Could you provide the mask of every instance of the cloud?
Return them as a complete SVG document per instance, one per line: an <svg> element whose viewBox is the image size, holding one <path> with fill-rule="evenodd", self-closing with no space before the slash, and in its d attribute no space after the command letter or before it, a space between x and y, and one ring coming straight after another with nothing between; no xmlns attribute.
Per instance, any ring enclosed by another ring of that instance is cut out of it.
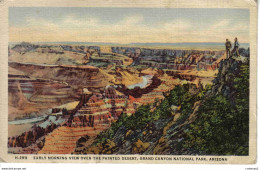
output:
<svg viewBox="0 0 260 170"><path fill-rule="evenodd" d="M185 20L181 20L179 19L177 20L166 22L163 24L162 23L163 27L164 27L168 30L177 31L175 30L181 31L181 30L183 31L188 29L191 28L191 23Z"/></svg>
<svg viewBox="0 0 260 170"><path fill-rule="evenodd" d="M97 18L89 17L81 17L79 18L73 15L68 15L70 16L67 16L61 21L60 26L64 28L65 26L65 28L78 27L78 28L80 27L84 28L89 27L93 27L98 26L99 20Z"/></svg>
<svg viewBox="0 0 260 170"><path fill-rule="evenodd" d="M220 21L216 20L218 21L214 21L216 22L210 26L210 29L214 30L219 29L228 28L230 25L230 19L224 19Z"/></svg>
<svg viewBox="0 0 260 170"><path fill-rule="evenodd" d="M55 29L57 28L57 24L54 23L50 21L44 20L46 19L41 19L32 17L28 17L26 18L26 22L27 26L25 27L38 28L51 29Z"/></svg>
<svg viewBox="0 0 260 170"><path fill-rule="evenodd" d="M236 21L229 19L224 19L220 21L216 21L213 25L209 27L209 29L214 31L216 30L220 30L228 32L248 32L249 30L249 26L246 22L240 21Z"/></svg>
<svg viewBox="0 0 260 170"><path fill-rule="evenodd" d="M133 26L131 25L141 24L143 20L143 16L141 15L130 15L132 16L128 16L122 19L120 23L119 21L119 25L128 25Z"/></svg>

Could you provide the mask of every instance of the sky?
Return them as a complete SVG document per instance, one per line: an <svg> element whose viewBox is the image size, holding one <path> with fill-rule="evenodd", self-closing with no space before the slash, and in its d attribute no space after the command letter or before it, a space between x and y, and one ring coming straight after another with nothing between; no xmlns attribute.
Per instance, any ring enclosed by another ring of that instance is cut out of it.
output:
<svg viewBox="0 0 260 170"><path fill-rule="evenodd" d="M20 42L24 41L29 42L96 42L119 43L125 44L130 43L167 43L190 42L224 42L228 37L232 42L235 36L241 43L249 43L249 9L236 9L210 8L206 9L198 8L113 8L61 7L9 7L9 42Z"/></svg>

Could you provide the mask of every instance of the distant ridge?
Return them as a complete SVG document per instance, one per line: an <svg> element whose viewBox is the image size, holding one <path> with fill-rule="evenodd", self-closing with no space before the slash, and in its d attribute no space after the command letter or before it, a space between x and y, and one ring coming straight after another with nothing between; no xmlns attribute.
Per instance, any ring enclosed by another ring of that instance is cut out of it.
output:
<svg viewBox="0 0 260 170"><path fill-rule="evenodd" d="M80 44L85 45L94 45L92 44L99 45L119 45L119 43L114 43L98 42L31 42L29 43L36 44L69 44L67 45L73 44L77 44L82 45ZM19 44L23 42L21 42L9 42L9 44Z"/></svg>
<svg viewBox="0 0 260 170"><path fill-rule="evenodd" d="M221 43L217 42L195 42L187 43L189 42L186 42L182 43L130 43L131 45L146 46L178 46L182 47L197 46L195 47L200 46L224 46L225 42ZM243 47L249 47L249 43L241 43L239 44Z"/></svg>
<svg viewBox="0 0 260 170"><path fill-rule="evenodd" d="M162 43L158 42L152 43L133 43L125 44L115 43L97 42L32 42L32 44L56 44L75 45L91 45L96 46L100 45L115 46L119 46L123 47L123 46L142 47L170 47L195 48L224 48L224 46L225 42L223 40L223 43L215 42L192 42L174 43ZM243 48L249 48L249 43L240 43L240 47ZM9 42L9 45L13 45L21 43L22 42Z"/></svg>

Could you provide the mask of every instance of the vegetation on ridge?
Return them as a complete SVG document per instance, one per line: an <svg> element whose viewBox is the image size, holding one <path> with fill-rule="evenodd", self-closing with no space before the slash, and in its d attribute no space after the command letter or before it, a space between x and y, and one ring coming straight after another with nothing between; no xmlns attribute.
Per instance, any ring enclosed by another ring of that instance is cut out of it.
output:
<svg viewBox="0 0 260 170"><path fill-rule="evenodd" d="M112 124L110 128L99 135L92 146L98 147L98 153L108 154L113 153L123 147L123 143L127 140L131 140L132 149L131 153L136 152L140 154L144 154L152 144L155 144L154 152L148 152L156 154L159 148L171 148L168 154L176 153L176 149L185 150L190 154L211 155L248 155L249 143L249 69L248 63L244 63L240 62L237 67L239 71L233 73L235 78L228 80L228 84L232 86L233 95L229 96L222 93L215 94L212 91L213 86L200 87L197 91L191 93L190 84L177 86L166 95L164 100L155 102L153 105L145 105L139 107L135 114L128 116L122 113L117 121ZM159 128L164 132L159 134L155 141L149 141L144 137L148 129L155 130L152 124L159 121L164 122L163 127ZM169 142L174 134L181 133L181 139L176 143ZM189 117L195 112L195 120L188 123ZM181 113L175 122L173 120L177 113ZM130 139L126 137L130 134L136 134ZM196 111L195 106L198 101L200 103ZM115 138L122 137L119 141ZM186 121L186 126L180 126L185 124ZM180 127L184 127L182 130ZM119 135L123 133L125 135ZM138 151L138 146L140 147Z"/></svg>
<svg viewBox="0 0 260 170"><path fill-rule="evenodd" d="M237 77L229 83L234 83L234 87L235 91L234 101L229 100L221 94L206 99L201 106L198 111L198 116L195 122L191 123L189 130L185 133L187 133L187 138L185 141L184 147L190 148L194 148L197 150L206 154L221 155L248 155L249 129L249 67L246 63L240 66L240 74L235 76Z"/></svg>

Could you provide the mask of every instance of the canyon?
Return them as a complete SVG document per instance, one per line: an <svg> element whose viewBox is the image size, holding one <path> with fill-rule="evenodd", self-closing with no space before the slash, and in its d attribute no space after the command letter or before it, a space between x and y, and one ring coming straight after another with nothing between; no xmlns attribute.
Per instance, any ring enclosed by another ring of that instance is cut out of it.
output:
<svg viewBox="0 0 260 170"><path fill-rule="evenodd" d="M21 43L9 48L8 77L9 132L8 137L8 141L9 153L13 153L28 154L32 153L47 154L70 154L75 152L79 152L86 147L91 146L99 134L109 129L112 123L116 122L122 114L133 115L141 106L162 102L167 94L177 86L189 83L194 85L194 88L200 88L209 84L213 84L212 80L216 78L221 61L226 58L224 51L212 51L160 49L135 47L107 47L57 44L53 45L48 44L34 45L30 43Z"/></svg>

